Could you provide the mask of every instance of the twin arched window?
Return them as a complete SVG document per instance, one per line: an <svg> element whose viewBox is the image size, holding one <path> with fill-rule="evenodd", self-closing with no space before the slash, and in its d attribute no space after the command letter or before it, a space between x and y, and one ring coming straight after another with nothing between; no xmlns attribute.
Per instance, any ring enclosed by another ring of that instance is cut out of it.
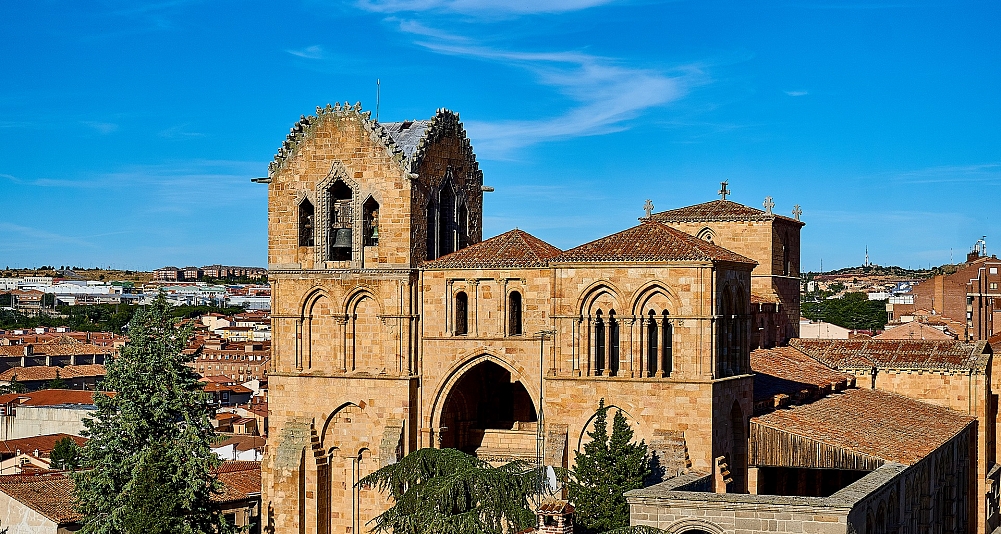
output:
<svg viewBox="0 0 1001 534"><path fill-rule="evenodd" d="M644 321L646 330L646 356L647 376L669 376L673 369L673 328L666 310L659 315L651 309Z"/></svg>
<svg viewBox="0 0 1001 534"><path fill-rule="evenodd" d="M606 317L600 309L595 314L595 318L592 323L594 344L594 376L617 376L619 369L620 341L620 325L613 308Z"/></svg>

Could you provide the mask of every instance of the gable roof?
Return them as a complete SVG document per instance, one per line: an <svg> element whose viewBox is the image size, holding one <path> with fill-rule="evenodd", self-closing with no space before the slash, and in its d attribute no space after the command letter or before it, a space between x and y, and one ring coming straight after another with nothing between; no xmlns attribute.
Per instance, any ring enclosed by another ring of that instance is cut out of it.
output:
<svg viewBox="0 0 1001 534"><path fill-rule="evenodd" d="M94 406L94 398L99 392L84 390L51 389L22 393L13 393L0 396L0 404L5 404L16 401L21 406L46 406L71 405ZM116 392L101 392L105 395L114 396Z"/></svg>
<svg viewBox="0 0 1001 534"><path fill-rule="evenodd" d="M408 158L412 156L420 141L424 136L431 123L431 120L414 120L412 121L405 121L381 123L382 126L400 149L402 149L404 156Z"/></svg>
<svg viewBox="0 0 1001 534"><path fill-rule="evenodd" d="M805 226L803 222L792 218L776 214L768 214L764 211L727 200L718 199L712 201L652 214L652 219L661 222L701 222L724 221L765 221L779 219Z"/></svg>
<svg viewBox="0 0 1001 534"><path fill-rule="evenodd" d="M767 349L754 349L750 355L751 368L754 372L754 398L756 402L769 399L781 394L792 396L817 396L835 389L841 389L854 381L853 375L837 371L818 362L795 348L786 346Z"/></svg>
<svg viewBox="0 0 1001 534"><path fill-rule="evenodd" d="M233 461L225 462L214 471L222 485L222 493L213 495L211 499L216 502L224 503L237 501L261 496L261 463L256 461Z"/></svg>
<svg viewBox="0 0 1001 534"><path fill-rule="evenodd" d="M87 442L86 438L63 433L52 434L0 441L0 454L5 455L15 455L19 451L26 453L33 453L36 449L42 454L46 455L54 449L57 442L66 438L71 438L78 446L82 446Z"/></svg>
<svg viewBox="0 0 1001 534"><path fill-rule="evenodd" d="M639 225L565 251L551 260L552 263L603 262L643 262L688 261L711 262L722 261L757 265L756 261L655 221L645 220Z"/></svg>
<svg viewBox="0 0 1001 534"><path fill-rule="evenodd" d="M64 379L98 377L102 377L106 375L105 367L100 364L85 364L83 365L70 365L62 367L52 366L42 366L12 367L0 373L0 381L9 381L16 377L18 381L24 382L29 381L54 380L58 377Z"/></svg>
<svg viewBox="0 0 1001 534"><path fill-rule="evenodd" d="M790 341L790 345L828 366L842 369L864 367L941 369L945 370L984 370L990 357L989 346L986 341L972 342L955 341L859 339L807 339L795 338Z"/></svg>
<svg viewBox="0 0 1001 534"><path fill-rule="evenodd" d="M488 269L544 267L548 265L549 260L561 253L559 249L521 230L515 229L467 247L429 262L424 263L421 267L431 269Z"/></svg>
<svg viewBox="0 0 1001 534"><path fill-rule="evenodd" d="M68 524L80 521L84 517L74 509L74 482L62 473L40 473L36 474L6 475L0 477L0 491L52 521L60 525Z"/></svg>

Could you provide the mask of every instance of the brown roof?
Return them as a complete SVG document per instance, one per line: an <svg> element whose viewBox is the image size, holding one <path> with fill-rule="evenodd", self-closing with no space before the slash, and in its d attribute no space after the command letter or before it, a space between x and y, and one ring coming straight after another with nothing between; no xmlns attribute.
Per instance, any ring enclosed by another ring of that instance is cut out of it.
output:
<svg viewBox="0 0 1001 534"><path fill-rule="evenodd" d="M208 382L204 387L205 392L215 392L228 391L235 394L241 394L252 393L252 390L244 386L237 384L232 385L222 384L215 382Z"/></svg>
<svg viewBox="0 0 1001 534"><path fill-rule="evenodd" d="M112 354L116 350L112 347L96 345L82 342L68 335L64 335L43 343L31 344L32 354L37 355L62 356L81 355ZM24 356L26 345L11 345L9 346L0 346L0 356Z"/></svg>
<svg viewBox="0 0 1001 534"><path fill-rule="evenodd" d="M48 389L25 393L13 393L0 396L0 404L5 404L19 399L19 405L28 406L50 406L68 404L90 405L94 404L94 397L99 392L80 390L52 389ZM115 392L104 392L109 396L114 396Z"/></svg>
<svg viewBox="0 0 1001 534"><path fill-rule="evenodd" d="M261 490L261 463L253 461L233 461L225 462L216 469L217 477L223 485L223 490L221 494L213 495L212 500L219 502L232 502L260 496Z"/></svg>
<svg viewBox="0 0 1001 534"><path fill-rule="evenodd" d="M975 419L951 410L880 390L864 389L850 389L842 393L829 396L812 403L776 411L750 419L752 423L857 453L888 461L911 465L920 460L954 437Z"/></svg>
<svg viewBox="0 0 1001 534"><path fill-rule="evenodd" d="M938 328L926 325L916 321L912 321L891 328L887 328L884 332L873 337L873 339L905 339L909 340L913 339L920 340L954 340L956 337L945 332Z"/></svg>
<svg viewBox="0 0 1001 534"><path fill-rule="evenodd" d="M54 449L56 442L68 437L74 440L78 446L82 446L87 442L86 438L63 433L52 434L0 441L0 454L7 456L15 455L19 450L23 453L33 453L36 449L42 454L47 455L50 451Z"/></svg>
<svg viewBox="0 0 1001 534"><path fill-rule="evenodd" d="M836 371L811 358L795 348L786 346L767 349L757 349L751 352L751 368L756 373L754 377L754 393L755 401L768 399L780 394L788 395L792 397L801 395L805 390L808 396L813 396L835 384L846 385L854 379L853 375Z"/></svg>
<svg viewBox="0 0 1001 534"><path fill-rule="evenodd" d="M731 201L718 199L712 201L657 213L652 215L653 219L660 222L693 222L767 220L780 219L792 222L802 226L806 223L785 216L774 214L770 215L763 211Z"/></svg>
<svg viewBox="0 0 1001 534"><path fill-rule="evenodd" d="M259 450L263 451L267 441L265 437L245 435L232 435L221 441L212 445L213 450L233 444L237 451Z"/></svg>
<svg viewBox="0 0 1001 534"><path fill-rule="evenodd" d="M639 225L617 233L579 246L566 251L552 259L552 263L593 262L627 262L631 261L650 262L677 261L723 261L756 265L756 261L657 222L646 220Z"/></svg>
<svg viewBox="0 0 1001 534"><path fill-rule="evenodd" d="M791 345L824 364L836 368L878 367L895 368L962 369L983 369L987 364L989 347L986 342L938 341L924 340L840 339L804 339L796 338L789 341Z"/></svg>
<svg viewBox="0 0 1001 534"><path fill-rule="evenodd" d="M424 269L491 269L545 267L549 260L561 253L559 249L519 229L515 229L423 264Z"/></svg>
<svg viewBox="0 0 1001 534"><path fill-rule="evenodd" d="M17 380L22 382L29 381L56 380L58 374L60 378L66 379L86 377L101 377L106 375L104 366L99 364L88 364L84 365L73 365L61 367L53 366L42 366L14 367L0 373L0 381L10 381L16 376Z"/></svg>
<svg viewBox="0 0 1001 534"><path fill-rule="evenodd" d="M41 473L37 474L28 474L0 476L0 491L59 525L64 525L80 521L84 517L74 510L74 485L71 479L61 473Z"/></svg>

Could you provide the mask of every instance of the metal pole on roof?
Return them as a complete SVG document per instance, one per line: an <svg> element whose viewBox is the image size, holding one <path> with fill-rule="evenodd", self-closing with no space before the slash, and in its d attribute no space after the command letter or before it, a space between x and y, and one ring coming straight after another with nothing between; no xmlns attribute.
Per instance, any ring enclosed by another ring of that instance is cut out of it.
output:
<svg viewBox="0 0 1001 534"><path fill-rule="evenodd" d="M376 116L376 122L379 122L379 115L381 95L381 81L377 77L377 93Z"/></svg>

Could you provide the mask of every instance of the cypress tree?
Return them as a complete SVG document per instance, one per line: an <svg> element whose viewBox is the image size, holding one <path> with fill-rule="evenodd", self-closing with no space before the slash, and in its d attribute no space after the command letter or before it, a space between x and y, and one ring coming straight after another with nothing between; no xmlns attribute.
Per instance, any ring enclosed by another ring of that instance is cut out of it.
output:
<svg viewBox="0 0 1001 534"><path fill-rule="evenodd" d="M591 533L604 532L628 526L629 520L629 508L624 496L626 491L643 487L643 480L651 473L645 442L633 443L633 432L621 410L616 410L611 437L607 434L607 408L601 398L592 430L587 434L592 440L584 446L583 453L575 451L575 465L568 486L568 495L576 510L576 523Z"/></svg>
<svg viewBox="0 0 1001 534"><path fill-rule="evenodd" d="M75 472L77 508L85 516L82 534L156 534L161 533L206 534L230 531L209 499L220 486L211 470L221 462L209 447L214 432L209 421L208 397L192 368L185 364L194 358L183 354L192 329L177 327L169 306L162 294L151 305L139 310L130 322L128 342L117 357L108 357L104 389L116 392L113 396L99 394L95 395L96 413L85 421L84 434L90 439L83 448L83 461L90 469Z"/></svg>

